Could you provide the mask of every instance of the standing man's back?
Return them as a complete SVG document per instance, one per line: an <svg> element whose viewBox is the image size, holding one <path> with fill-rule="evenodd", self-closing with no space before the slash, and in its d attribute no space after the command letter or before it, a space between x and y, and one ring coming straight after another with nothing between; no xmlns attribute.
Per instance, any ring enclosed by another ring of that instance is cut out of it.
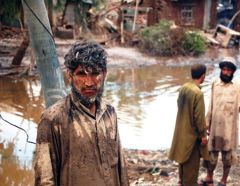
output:
<svg viewBox="0 0 240 186"><path fill-rule="evenodd" d="M171 148L170 159L173 159L178 162L181 163L185 162L189 157L197 139L201 135L201 131L204 135L205 127L204 122L205 124L205 110L203 98L203 94L197 85L191 82L184 84L180 90L178 100L177 102L178 106L178 112L176 122L179 124L176 124L175 131L179 131L174 133L174 139L178 140L173 141L172 145L176 147Z"/></svg>
<svg viewBox="0 0 240 186"><path fill-rule="evenodd" d="M173 160L179 163L179 175L180 183L185 186L193 186L197 185L197 181L200 161L200 157L202 156L207 159L208 155L206 144L207 142L206 135L205 114L205 110L203 94L200 89L200 84L204 81L205 77L206 69L205 65L196 64L192 66L191 71L193 81L184 84L180 90L178 100L178 110L175 129L172 144L169 155L169 159Z"/></svg>

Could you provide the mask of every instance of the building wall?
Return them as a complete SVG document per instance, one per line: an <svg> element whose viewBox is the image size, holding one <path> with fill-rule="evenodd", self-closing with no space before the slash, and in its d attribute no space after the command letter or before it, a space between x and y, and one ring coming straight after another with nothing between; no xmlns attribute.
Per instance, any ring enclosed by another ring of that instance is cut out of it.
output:
<svg viewBox="0 0 240 186"><path fill-rule="evenodd" d="M177 25L186 26L191 26L199 28L202 28L203 26L204 8L204 6L205 0L180 0L175 2L173 1L167 1L167 2L171 8L170 12L169 10L168 13L170 15L166 16L169 17L174 20ZM184 21L183 23L181 13L183 6L187 6L185 5L193 7L192 8L192 23L187 25L185 24L186 22ZM161 17L165 18L165 14L162 14Z"/></svg>
<svg viewBox="0 0 240 186"><path fill-rule="evenodd" d="M211 15L210 22L210 26L209 24L210 28L215 28L217 23L217 6L218 0L212 0Z"/></svg>
<svg viewBox="0 0 240 186"><path fill-rule="evenodd" d="M173 20L177 26L178 25L188 27L193 27L202 29L204 26L204 16L205 2L208 0L179 0L175 1L171 0L142 0L140 6L145 7L151 7L151 9L148 13L147 20L147 25L149 26L153 25L158 22L162 19ZM217 19L217 8L216 10L218 0L211 0L211 6L209 22L209 28L214 28L216 27ZM183 21L182 18L182 8L188 6L188 5L191 6L192 17L192 21L191 24L186 24L187 21ZM240 0L238 2L238 10L240 7Z"/></svg>
<svg viewBox="0 0 240 186"><path fill-rule="evenodd" d="M151 14L149 22L150 24L151 25L157 22L161 19L163 19L174 20L176 25L187 26L192 27L203 28L204 15L205 1L207 0L179 0L177 1L165 0L164 3L159 3L159 1L155 0L145 0L143 4L143 6L148 6L153 8L153 10L149 13ZM192 7L192 24L190 25L184 25L181 19L181 11L184 5L191 5ZM216 25L216 21L217 13L216 9L218 0L212 0L212 3L210 17L210 22L209 24L210 28L214 28Z"/></svg>

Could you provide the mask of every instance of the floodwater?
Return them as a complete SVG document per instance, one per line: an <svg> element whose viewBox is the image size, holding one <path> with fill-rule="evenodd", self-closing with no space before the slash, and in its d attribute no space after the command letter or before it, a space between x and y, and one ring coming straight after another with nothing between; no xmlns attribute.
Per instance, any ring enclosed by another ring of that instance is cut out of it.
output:
<svg viewBox="0 0 240 186"><path fill-rule="evenodd" d="M108 73L107 80L105 86L105 92L104 97L117 109L119 128L123 148L145 149L149 149L153 150L169 148L171 143L177 110L176 99L177 101L178 90L181 85L190 79L189 66L164 66L158 65L149 66L131 69L110 69ZM34 160L34 155L35 145L31 143L27 143L26 140L35 142L38 120L44 108L43 98L40 86L40 81L36 78L26 78L18 80L1 76L0 81L0 110L1 114L0 125L0 181L1 185L32 185L33 181L33 173L32 164ZM204 81L202 88L205 97L206 109L208 105L210 90L210 84L214 77L219 76L219 70L216 65L208 65L209 69L205 82ZM20 127L26 131L28 135L23 131L9 124L10 123ZM239 76L239 71L236 76Z"/></svg>

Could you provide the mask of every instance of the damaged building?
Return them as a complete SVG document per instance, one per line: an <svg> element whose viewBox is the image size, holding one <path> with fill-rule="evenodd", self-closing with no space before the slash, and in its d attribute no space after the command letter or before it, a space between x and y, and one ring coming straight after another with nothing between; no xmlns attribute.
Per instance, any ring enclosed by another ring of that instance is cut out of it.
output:
<svg viewBox="0 0 240 186"><path fill-rule="evenodd" d="M122 18L124 22L126 30L130 28L129 24L136 24L135 28L136 27L141 27L145 25L149 26L159 22L160 19L164 19L173 20L176 25L187 27L192 27L196 28L203 29L215 28L217 24L230 19L240 8L240 1L234 0L171 0L137 0L139 1L131 0L122 0ZM137 9L137 15L135 12ZM135 15L138 18L134 18ZM142 19L145 18L145 20Z"/></svg>
<svg viewBox="0 0 240 186"><path fill-rule="evenodd" d="M202 29L205 30L217 28L219 24L236 31L240 31L240 22L237 13L240 13L240 1L236 0L111 0L108 4L107 8L98 13L92 12L89 8L86 28L90 30L92 34L100 40L100 43L121 37L121 41L124 42L124 36L128 41L128 38L134 40L133 35L141 29L147 26L151 26L157 23L162 19L171 20L178 26L185 27ZM75 17L66 10L63 16L64 25L76 25L71 20ZM88 0L84 0L84 2L89 2ZM75 11L71 10L72 14ZM235 32L229 32L235 34ZM238 35L235 37L239 38Z"/></svg>
<svg viewBox="0 0 240 186"><path fill-rule="evenodd" d="M217 22L216 18L217 16L217 0L159 0L145 0L140 2L138 7L132 4L132 6L126 3L123 3L123 19L126 25L130 15L126 15L127 12L131 12L131 9L138 8L138 15L143 14L143 10L145 10L146 20L146 25L150 26L158 22L162 19L173 20L176 25L187 27L204 28L215 27Z"/></svg>
<svg viewBox="0 0 240 186"><path fill-rule="evenodd" d="M239 46L240 40L240 1L236 0L122 0L121 12L122 16L121 25L122 33L127 32L133 33L144 27L153 25L163 19L171 20L178 26L190 28L196 28L206 30L215 29L215 32L213 36L207 37L210 42L225 47L230 47L235 45Z"/></svg>

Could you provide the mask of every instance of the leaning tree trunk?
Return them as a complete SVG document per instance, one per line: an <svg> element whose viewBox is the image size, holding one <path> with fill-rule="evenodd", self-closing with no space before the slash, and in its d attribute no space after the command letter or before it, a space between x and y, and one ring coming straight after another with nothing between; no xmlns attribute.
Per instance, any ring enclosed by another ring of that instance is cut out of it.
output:
<svg viewBox="0 0 240 186"><path fill-rule="evenodd" d="M29 30L29 34L31 46L35 55L35 58L37 63L37 67L40 75L41 83L44 94L45 104L47 108L54 103L59 99L66 95L66 89L56 52L56 50L49 22L46 8L43 0L21 0L24 8L24 12L26 17L26 22L28 26Z"/></svg>
<svg viewBox="0 0 240 186"><path fill-rule="evenodd" d="M51 28L54 26L53 19L53 1L52 0L48 0L47 8L49 20Z"/></svg>
<svg viewBox="0 0 240 186"><path fill-rule="evenodd" d="M12 65L14 65L19 66L21 63L24 56L29 45L29 38L26 32L26 34L25 34L24 32L23 40L12 61Z"/></svg>
<svg viewBox="0 0 240 186"><path fill-rule="evenodd" d="M24 17L23 7L21 5L20 10L19 22L21 26L21 30L23 34L23 40L14 57L12 61L12 65L19 66L20 66L21 63L24 56L29 45L29 37L27 31L26 32L24 28L25 28Z"/></svg>

